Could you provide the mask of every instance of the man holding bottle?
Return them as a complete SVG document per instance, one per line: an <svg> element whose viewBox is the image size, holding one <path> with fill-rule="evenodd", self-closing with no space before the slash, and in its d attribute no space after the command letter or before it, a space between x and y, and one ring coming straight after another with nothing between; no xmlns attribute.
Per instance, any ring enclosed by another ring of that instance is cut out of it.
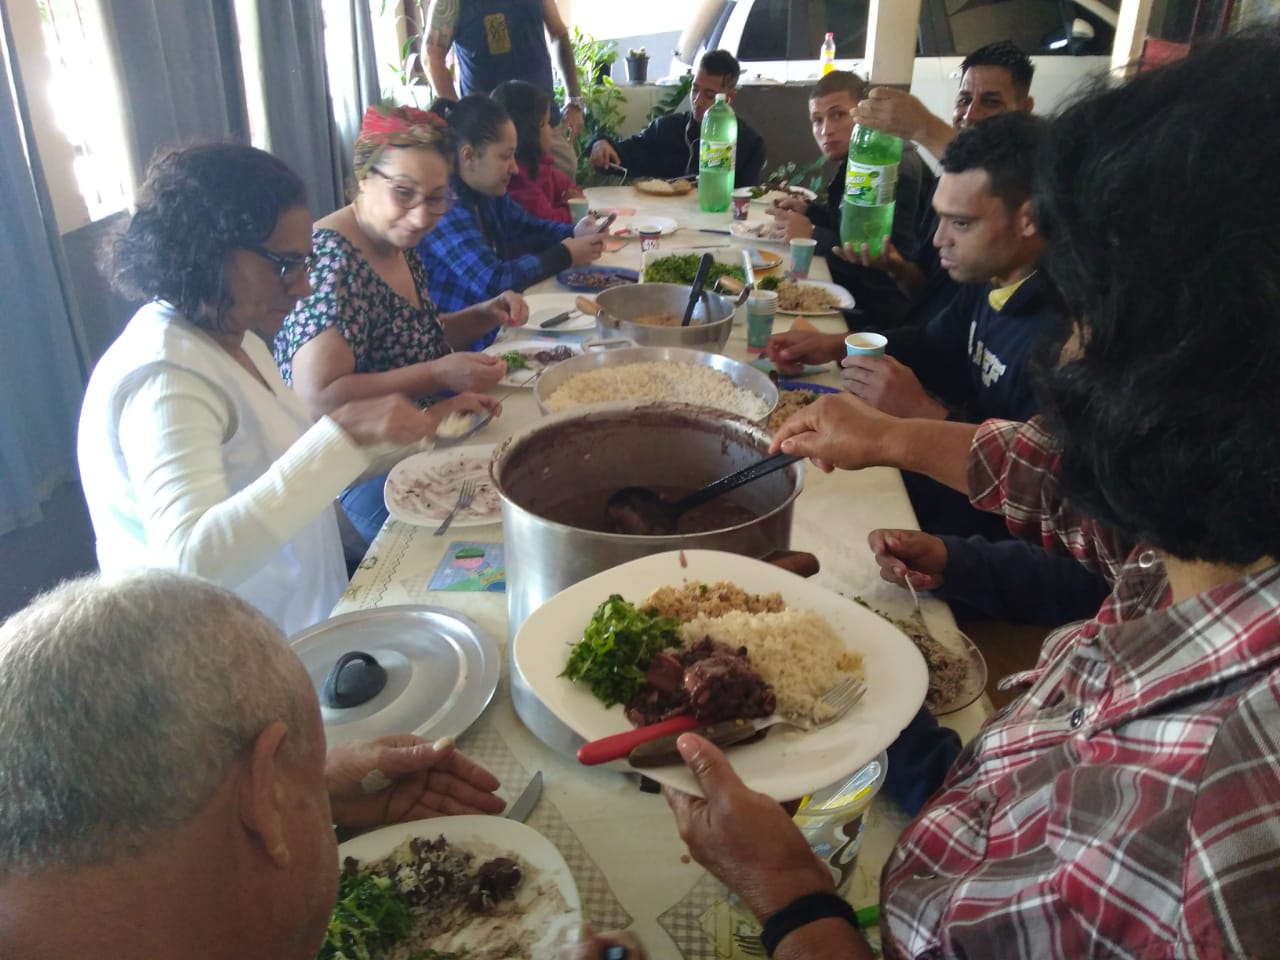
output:
<svg viewBox="0 0 1280 960"><path fill-rule="evenodd" d="M630 178L649 177L665 179L696 175L699 170L701 126L704 116L714 103L718 94L724 94L731 105L736 96L740 70L738 60L726 50L712 50L703 55L693 78L690 91L690 111L659 117L634 136L615 142L602 138L591 144L590 157L591 164L601 170L615 165L625 168ZM738 116L735 173L735 187L754 186L761 182L766 153L764 139Z"/></svg>

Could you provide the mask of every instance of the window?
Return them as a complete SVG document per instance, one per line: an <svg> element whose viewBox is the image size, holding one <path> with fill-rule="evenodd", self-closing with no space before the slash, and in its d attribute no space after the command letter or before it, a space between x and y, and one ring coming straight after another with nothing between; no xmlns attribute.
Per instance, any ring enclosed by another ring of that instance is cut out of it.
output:
<svg viewBox="0 0 1280 960"><path fill-rule="evenodd" d="M1010 40L1031 55L1106 55L1111 52L1119 0L923 0L920 18L920 56L964 56L986 44L1000 40Z"/></svg>
<svg viewBox="0 0 1280 960"><path fill-rule="evenodd" d="M837 59L861 59L865 53L869 0L755 0L743 26L737 54L740 61L818 60L825 33L829 31L835 34Z"/></svg>
<svg viewBox="0 0 1280 960"><path fill-rule="evenodd" d="M46 54L51 62L51 88L48 101L55 105L54 118L57 127L73 146L75 179L91 220L97 220L129 207L132 202L131 172L125 147L119 93L108 57L104 30L94 0L45 0L40 6Z"/></svg>

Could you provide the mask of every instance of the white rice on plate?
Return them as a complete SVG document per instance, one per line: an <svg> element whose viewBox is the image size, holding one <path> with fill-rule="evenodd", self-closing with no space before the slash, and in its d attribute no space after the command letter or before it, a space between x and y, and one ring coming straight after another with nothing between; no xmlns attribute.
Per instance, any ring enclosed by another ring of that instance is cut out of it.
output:
<svg viewBox="0 0 1280 960"><path fill-rule="evenodd" d="M768 404L759 396L738 386L724 373L700 364L664 362L643 362L600 367L577 374L550 394L544 402L549 411L557 412L582 405L620 401L630 401L638 403L663 401L698 405L724 410L754 421L762 420L768 414Z"/></svg>

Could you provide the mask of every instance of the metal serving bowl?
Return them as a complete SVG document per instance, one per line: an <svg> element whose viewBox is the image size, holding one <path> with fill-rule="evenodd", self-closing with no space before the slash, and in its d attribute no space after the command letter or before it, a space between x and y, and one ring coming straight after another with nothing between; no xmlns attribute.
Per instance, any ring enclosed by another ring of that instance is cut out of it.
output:
<svg viewBox="0 0 1280 960"><path fill-rule="evenodd" d="M588 352L560 363L548 369L535 383L533 393L540 410L544 413L550 412L545 402L556 390L578 374L602 367L647 362L685 363L710 367L727 375L735 385L762 398L767 408L765 415L757 422L764 424L776 406L778 399L778 388L765 373L747 364L716 353L673 347L616 347L609 349L591 349L588 343ZM611 398L616 401L624 401L629 398Z"/></svg>
<svg viewBox="0 0 1280 960"><path fill-rule="evenodd" d="M600 310L596 318L597 333L602 338L625 337L642 346L667 346L722 351L732 329L736 307L746 299L747 291L742 292L736 300L708 290L699 298L688 326L664 326L634 322L640 318L662 314L673 315L678 323L686 308L691 291L691 286L666 283L638 283L604 290L595 297Z"/></svg>

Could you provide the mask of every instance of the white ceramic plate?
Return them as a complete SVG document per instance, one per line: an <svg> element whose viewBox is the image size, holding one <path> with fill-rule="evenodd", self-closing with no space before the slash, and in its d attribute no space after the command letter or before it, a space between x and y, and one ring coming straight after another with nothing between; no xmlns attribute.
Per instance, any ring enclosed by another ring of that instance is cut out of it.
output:
<svg viewBox="0 0 1280 960"><path fill-rule="evenodd" d="M790 193L779 190L773 190L757 198L753 198L752 203L767 206L771 204L776 200L781 200L791 196L797 196L809 202L814 202L818 197L813 191L806 188L793 186L789 188Z"/></svg>
<svg viewBox="0 0 1280 960"><path fill-rule="evenodd" d="M524 296L529 308L529 319L523 326L504 328L503 337L514 339L525 339L532 336L540 336L553 331L541 331L540 323L567 310L576 310L576 300L579 295L572 293L539 293ZM595 325L594 317L579 313L551 329L555 331L580 331L593 330Z"/></svg>
<svg viewBox="0 0 1280 960"><path fill-rule="evenodd" d="M433 839L442 835L453 846L474 850L479 860L512 853L535 870L536 877L521 884L516 899L522 914L507 921L528 950L528 957L545 957L554 955L558 946L567 942L570 933L582 920L581 900L571 871L558 849L545 837L522 823L496 816L463 815L442 817L388 826L357 837L339 846L340 858L353 857L364 863L383 857L407 840L417 837ZM495 920L479 917L467 927L464 937L477 941ZM539 889L555 888L563 899L563 905L553 897L539 896ZM450 947L455 950L464 945L460 943Z"/></svg>
<svg viewBox="0 0 1280 960"><path fill-rule="evenodd" d="M622 238L638 238L640 228L650 226L658 228L664 237L678 231L679 226L676 220L670 217L656 216L647 217L643 216L634 216L614 223L610 230L611 235Z"/></svg>
<svg viewBox="0 0 1280 960"><path fill-rule="evenodd" d="M414 454L399 463L389 472L384 488L384 501L391 516L400 521L421 526L437 526L452 508L464 480L474 478L479 482L478 493L470 507L460 510L453 522L452 527L476 526L499 522L501 518L501 501L489 478L489 467L494 444L460 446Z"/></svg>
<svg viewBox="0 0 1280 960"><path fill-rule="evenodd" d="M852 308L855 302L851 293L843 287L834 283L809 280L794 281L802 286L820 288L827 291L835 298L836 302L832 307L815 310L804 311L800 310L784 310L779 304L778 313L782 314L802 316L821 316L837 313L840 308Z"/></svg>
<svg viewBox="0 0 1280 960"><path fill-rule="evenodd" d="M783 232L775 234L776 230L772 217L766 220L744 221L733 221L730 226L730 234L736 239L756 244L767 244L783 246L789 246L789 241Z"/></svg>
<svg viewBox="0 0 1280 960"><path fill-rule="evenodd" d="M497 384L510 387L531 387L540 374L554 364L543 364L531 356L542 351L568 350L574 356L580 355L583 351L581 344L565 340L550 338L520 340L499 340L484 349L484 353L500 356L515 351L526 355L526 366L509 371Z"/></svg>
<svg viewBox="0 0 1280 960"><path fill-rule="evenodd" d="M927 689L927 669L912 640L875 613L819 585L755 559L716 551L690 550L661 553L619 565L562 591L533 612L518 631L513 644L514 661L536 695L563 722L588 741L631 729L620 704L606 710L587 688L560 676L572 643L580 637L597 606L613 593L638 603L657 587L693 581L730 580L749 592L780 592L790 608L809 610L824 616L851 649L862 653L869 690L863 700L834 725L802 734L786 727L772 731L760 742L728 749L734 768L750 787L780 800L796 799L836 781L863 766L894 740L922 705ZM691 793L699 793L695 781L682 765L672 765L643 771L655 780Z"/></svg>

